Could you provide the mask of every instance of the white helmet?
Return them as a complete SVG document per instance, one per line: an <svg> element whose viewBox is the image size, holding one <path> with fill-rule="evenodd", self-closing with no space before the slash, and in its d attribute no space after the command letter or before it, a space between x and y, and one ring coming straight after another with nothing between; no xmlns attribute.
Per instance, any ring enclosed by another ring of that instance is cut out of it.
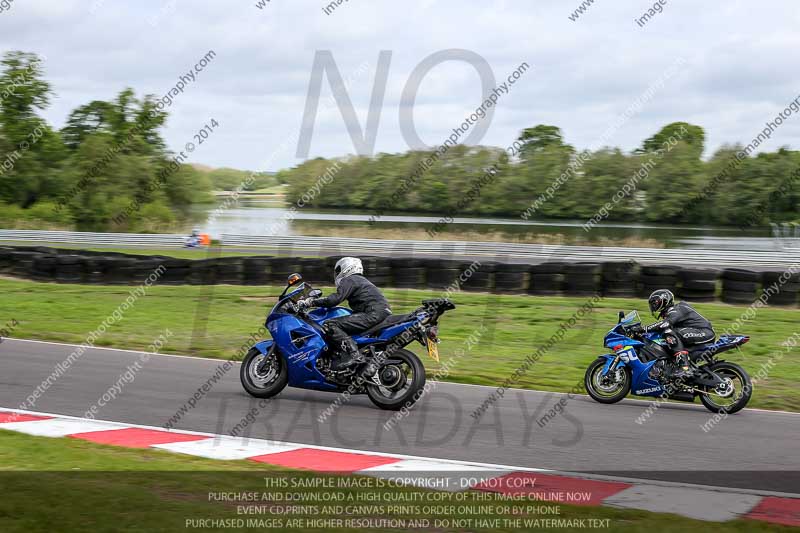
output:
<svg viewBox="0 0 800 533"><path fill-rule="evenodd" d="M336 262L334 270L335 274L335 285L338 287L342 279L343 279L354 274L363 274L363 266L360 259L352 257L345 257Z"/></svg>

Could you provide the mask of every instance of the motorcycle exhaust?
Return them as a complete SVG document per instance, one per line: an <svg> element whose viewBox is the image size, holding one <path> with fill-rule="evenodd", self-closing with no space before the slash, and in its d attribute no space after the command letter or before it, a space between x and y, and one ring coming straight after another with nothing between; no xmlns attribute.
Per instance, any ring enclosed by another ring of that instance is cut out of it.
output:
<svg viewBox="0 0 800 533"><path fill-rule="evenodd" d="M677 391L667 397L670 399L679 401L690 402L694 402L694 394L690 392L682 391Z"/></svg>

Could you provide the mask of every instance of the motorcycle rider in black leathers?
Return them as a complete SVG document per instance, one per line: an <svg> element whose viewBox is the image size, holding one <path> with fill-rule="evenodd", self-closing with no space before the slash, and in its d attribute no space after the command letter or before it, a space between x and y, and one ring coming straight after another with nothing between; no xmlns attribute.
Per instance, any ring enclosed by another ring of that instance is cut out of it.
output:
<svg viewBox="0 0 800 533"><path fill-rule="evenodd" d="M642 328L642 332L663 331L668 346L675 358L675 365L677 369L673 376L680 379L690 377L694 371L690 361L686 347L703 344L713 341L716 335L710 322L696 311L688 304L684 302L675 303L673 293L666 289L660 289L652 292L648 299L650 311L659 321Z"/></svg>
<svg viewBox="0 0 800 533"><path fill-rule="evenodd" d="M331 319L324 323L323 327L331 343L338 352L338 357L332 361L331 370L340 371L365 361L351 335L367 330L385 320L392 313L387 300L378 288L363 276L363 267L359 258L345 257L337 262L334 269L337 291L323 298L307 298L299 302L300 307L334 307L346 300L354 313L348 316Z"/></svg>

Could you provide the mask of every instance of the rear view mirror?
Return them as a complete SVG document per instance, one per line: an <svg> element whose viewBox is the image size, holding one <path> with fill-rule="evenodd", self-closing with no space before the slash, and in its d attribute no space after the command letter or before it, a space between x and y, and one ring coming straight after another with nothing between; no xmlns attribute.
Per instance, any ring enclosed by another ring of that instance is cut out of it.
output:
<svg viewBox="0 0 800 533"><path fill-rule="evenodd" d="M302 276L298 273L293 273L288 277L287 282L287 286L292 286L297 284L303 281Z"/></svg>
<svg viewBox="0 0 800 533"><path fill-rule="evenodd" d="M621 323L625 315L623 311L619 311L618 318L618 323Z"/></svg>

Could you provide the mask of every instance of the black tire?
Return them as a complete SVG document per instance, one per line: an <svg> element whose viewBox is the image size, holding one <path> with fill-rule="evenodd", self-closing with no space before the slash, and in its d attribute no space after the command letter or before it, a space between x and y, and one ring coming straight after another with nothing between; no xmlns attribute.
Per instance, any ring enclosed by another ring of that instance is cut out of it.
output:
<svg viewBox="0 0 800 533"><path fill-rule="evenodd" d="M394 286L402 288L422 288L424 285L425 269L421 267L415 267L399 268L394 268L393 271Z"/></svg>
<svg viewBox="0 0 800 533"><path fill-rule="evenodd" d="M546 262L539 264L530 266L530 271L533 275L556 274L563 274L565 269L564 263L556 262Z"/></svg>
<svg viewBox="0 0 800 533"><path fill-rule="evenodd" d="M534 294L558 294L561 290L563 286L564 276L561 274L542 274L532 273L528 290L529 293Z"/></svg>
<svg viewBox="0 0 800 533"><path fill-rule="evenodd" d="M463 290L470 291L477 291L488 292L492 287L492 276L491 272L475 271L470 276L461 286ZM463 270L461 271L466 271L466 266Z"/></svg>
<svg viewBox="0 0 800 533"><path fill-rule="evenodd" d="M781 271L764 271L762 274L762 280L765 286L774 283L778 283L781 279L787 284L795 284L800 283L800 273L789 273Z"/></svg>
<svg viewBox="0 0 800 533"><path fill-rule="evenodd" d="M422 260L414 258L398 257L392 257L388 259L388 263L391 267L393 269L418 268L422 266Z"/></svg>
<svg viewBox="0 0 800 533"><path fill-rule="evenodd" d="M288 382L288 367L285 360L278 353L273 344L273 348L264 356L274 358L273 364L277 366L269 371L275 370L275 377L269 376L268 383L261 385L252 378L259 376L257 368L253 368L251 373L251 367L256 367L262 362L261 353L256 347L251 348L243 360L240 369L240 378L243 388L252 396L259 398L270 398L280 393L286 386Z"/></svg>
<svg viewBox="0 0 800 533"><path fill-rule="evenodd" d="M396 398L389 398L381 391L386 387L378 387L377 385L366 383L365 387L370 400L378 407L385 410L399 410L404 407L409 408L418 400L422 393L425 383L425 370L423 364L414 353L404 349L400 349L395 351L387 360L400 360L410 367L413 372L412 382L409 385L408 389ZM378 372L380 374L388 365L380 365Z"/></svg>
<svg viewBox="0 0 800 533"><path fill-rule="evenodd" d="M736 376L742 382L742 394L740 398L728 406L719 404L710 399L707 394L703 393L699 394L701 401L706 408L715 413L725 412L732 415L745 407L751 398L753 386L750 378L746 371L738 365L727 361L720 361L709 366L709 369L720 375L726 375L726 377Z"/></svg>
<svg viewBox="0 0 800 533"><path fill-rule="evenodd" d="M660 276L643 274L640 278L640 282L645 286L652 286L669 288L675 286L677 281L677 276Z"/></svg>
<svg viewBox="0 0 800 533"><path fill-rule="evenodd" d="M749 304L756 300L755 292L724 291L721 298L723 302L733 304Z"/></svg>
<svg viewBox="0 0 800 533"><path fill-rule="evenodd" d="M735 268L723 269L722 276L723 279L747 282L758 282L762 276L762 273L743 269Z"/></svg>
<svg viewBox="0 0 800 533"><path fill-rule="evenodd" d="M523 292L525 288L526 282L525 278L526 274L524 271L511 272L505 271L495 272L495 290L498 292Z"/></svg>
<svg viewBox="0 0 800 533"><path fill-rule="evenodd" d="M573 275L583 275L590 276L602 273L601 272L601 264L588 262L567 264L564 272L570 277Z"/></svg>
<svg viewBox="0 0 800 533"><path fill-rule="evenodd" d="M426 286L433 289L444 289L451 285L456 280L461 273L458 269L454 268L450 269L427 269Z"/></svg>
<svg viewBox="0 0 800 533"><path fill-rule="evenodd" d="M683 269L679 271L679 277L685 281L691 280L698 281L716 281L719 276L719 271L711 269Z"/></svg>
<svg viewBox="0 0 800 533"><path fill-rule="evenodd" d="M707 292L714 293L716 290L717 284L716 280L700 280L692 279L690 280L685 280L682 285L683 289L690 291Z"/></svg>
<svg viewBox="0 0 800 533"><path fill-rule="evenodd" d="M727 291L755 293L758 287L758 283L750 281L740 281L723 278L723 292Z"/></svg>
<svg viewBox="0 0 800 533"><path fill-rule="evenodd" d="M605 395L600 391L595 388L594 378L596 373L602 370L606 363L606 358L599 357L588 366L584 379L584 385L587 392L594 400L600 403L609 404L617 403L624 398L630 392L632 379L631 378L630 370L626 367L622 369L625 377L623 382L618 391L610 395Z"/></svg>
<svg viewBox="0 0 800 533"><path fill-rule="evenodd" d="M678 267L668 266L641 266L641 272L643 275L657 277L666 277L673 278L677 277L679 269Z"/></svg>
<svg viewBox="0 0 800 533"><path fill-rule="evenodd" d="M798 292L781 292L770 297L767 301L768 305L790 305L788 306L796 305L798 300Z"/></svg>

